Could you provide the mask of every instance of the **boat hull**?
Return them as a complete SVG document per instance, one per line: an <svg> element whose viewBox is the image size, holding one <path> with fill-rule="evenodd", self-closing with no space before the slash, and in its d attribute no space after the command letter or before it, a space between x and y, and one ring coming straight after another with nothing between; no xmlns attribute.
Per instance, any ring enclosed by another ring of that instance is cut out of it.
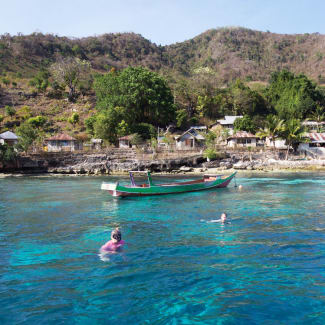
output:
<svg viewBox="0 0 325 325"><path fill-rule="evenodd" d="M129 197L146 196L161 195L183 193L189 192L193 192L218 188L223 188L228 186L228 185L234 177L236 173L234 173L228 177L223 178L219 178L215 180L209 181L197 181L181 183L164 184L154 185L146 187L132 187L122 186L117 183L115 184L107 184L106 188L102 186L102 189L107 190L109 194L115 197Z"/></svg>

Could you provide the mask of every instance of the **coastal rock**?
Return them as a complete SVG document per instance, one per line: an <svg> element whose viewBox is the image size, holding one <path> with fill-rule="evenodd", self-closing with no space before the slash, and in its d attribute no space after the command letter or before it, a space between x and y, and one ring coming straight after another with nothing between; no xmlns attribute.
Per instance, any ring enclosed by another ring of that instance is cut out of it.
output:
<svg viewBox="0 0 325 325"><path fill-rule="evenodd" d="M229 161L221 161L219 165L221 169L229 169L233 167L233 164Z"/></svg>
<svg viewBox="0 0 325 325"><path fill-rule="evenodd" d="M185 172L189 172L193 170L193 168L191 167L183 166L179 168L180 171Z"/></svg>
<svg viewBox="0 0 325 325"><path fill-rule="evenodd" d="M233 165L234 170L235 169L242 170L247 169L248 166L250 166L250 163L248 162L239 162Z"/></svg>
<svg viewBox="0 0 325 325"><path fill-rule="evenodd" d="M216 168L220 166L220 161L216 160L214 160L212 161L203 163L202 166L205 168Z"/></svg>

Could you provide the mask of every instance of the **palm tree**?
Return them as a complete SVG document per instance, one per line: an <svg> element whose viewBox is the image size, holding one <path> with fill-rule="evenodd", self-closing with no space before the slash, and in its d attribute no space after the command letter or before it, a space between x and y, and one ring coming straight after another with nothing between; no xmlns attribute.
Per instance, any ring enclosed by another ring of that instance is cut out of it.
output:
<svg viewBox="0 0 325 325"><path fill-rule="evenodd" d="M284 121L275 115L268 115L266 119L266 124L264 129L260 129L258 133L257 134L260 138L267 137L271 138L271 139L273 143L274 150L275 152L275 141L276 137L280 136L284 130Z"/></svg>
<svg viewBox="0 0 325 325"><path fill-rule="evenodd" d="M312 113L310 118L309 119L309 120L316 121L318 123L317 127L317 131L320 132L320 123L325 120L325 113L324 108L318 105L317 104L316 110Z"/></svg>
<svg viewBox="0 0 325 325"><path fill-rule="evenodd" d="M300 120L298 119L290 119L285 123L285 127L283 133L283 137L285 138L287 145L286 161L288 159L289 151L291 145L295 151L299 142L305 142L305 129Z"/></svg>

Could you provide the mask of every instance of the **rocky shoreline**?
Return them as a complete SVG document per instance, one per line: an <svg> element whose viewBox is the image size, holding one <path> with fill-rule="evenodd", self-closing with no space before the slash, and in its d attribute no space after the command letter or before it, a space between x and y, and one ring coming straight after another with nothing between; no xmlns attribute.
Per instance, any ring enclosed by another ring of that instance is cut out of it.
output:
<svg viewBox="0 0 325 325"><path fill-rule="evenodd" d="M121 175L125 174L130 170L149 170L156 173L163 174L193 174L229 172L236 170L242 173L245 172L257 173L262 172L279 172L283 171L287 172L306 171L325 171L325 160L310 160L293 157L289 160L280 159L277 155L271 152L267 153L263 152L260 153L248 154L244 152L240 153L224 153L223 158L208 162L201 154L194 154L180 158L166 159L158 159L154 157L151 159L137 156L136 152L131 149L125 150L111 150L105 153L85 154L58 153L54 154L43 154L24 156L18 158L15 165L7 166L0 171L3 175L22 174L87 175Z"/></svg>

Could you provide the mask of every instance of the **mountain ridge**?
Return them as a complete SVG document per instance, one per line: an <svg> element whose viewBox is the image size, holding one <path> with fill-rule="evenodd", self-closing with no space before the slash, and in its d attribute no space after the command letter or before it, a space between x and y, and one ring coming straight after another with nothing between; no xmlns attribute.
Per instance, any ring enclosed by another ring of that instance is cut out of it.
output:
<svg viewBox="0 0 325 325"><path fill-rule="evenodd" d="M113 33L80 38L71 38L49 34L34 33L29 35L20 35L13 36L6 34L0 36L0 73L13 72L19 72L28 77L32 76L38 69L46 68L60 56L73 56L90 61L93 69L99 72L108 71L111 67L122 68L129 66L143 66L152 70L178 76L188 77L194 74L197 69L203 68L207 71L213 72L215 77L222 83L228 83L238 78L256 81L267 81L271 72L283 69L287 69L295 73L303 73L321 84L325 75L325 36L317 33L309 34L280 34L257 31L241 27L224 27L226 28L210 29L188 40L164 46L157 45L139 34L131 33Z"/></svg>

